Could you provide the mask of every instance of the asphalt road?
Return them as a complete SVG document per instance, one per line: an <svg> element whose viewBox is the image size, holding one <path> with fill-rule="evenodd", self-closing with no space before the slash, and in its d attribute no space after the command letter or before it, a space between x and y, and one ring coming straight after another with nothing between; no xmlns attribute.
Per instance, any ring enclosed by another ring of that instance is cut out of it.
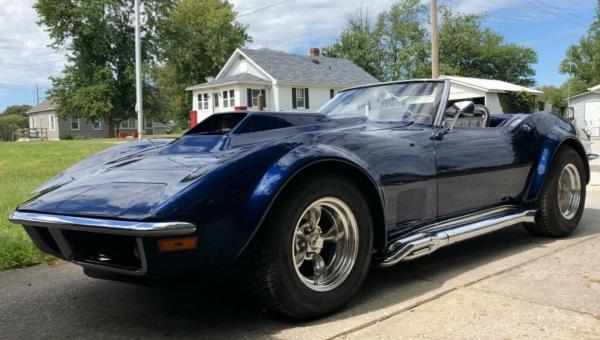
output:
<svg viewBox="0 0 600 340"><path fill-rule="evenodd" d="M237 283L223 282L213 275L202 282L194 282L161 289L90 279L84 276L80 268L63 262L20 270L0 272L0 339L58 338L204 338L217 339L275 338L316 339L337 337L346 338L521 338L600 338L600 192L591 192L581 225L576 233L567 239L555 240L532 237L519 226L441 250L431 256L384 270L373 270L361 291L343 311L331 317L308 323L296 322L273 315L256 307Z"/></svg>

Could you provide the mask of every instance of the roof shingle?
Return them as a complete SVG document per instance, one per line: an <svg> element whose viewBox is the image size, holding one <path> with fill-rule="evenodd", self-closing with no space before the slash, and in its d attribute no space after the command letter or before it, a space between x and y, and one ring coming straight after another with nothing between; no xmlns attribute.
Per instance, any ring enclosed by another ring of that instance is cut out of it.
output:
<svg viewBox="0 0 600 340"><path fill-rule="evenodd" d="M254 50L252 49L240 49L240 51L253 61L266 72L278 81L285 83L315 85L333 85L354 86L380 82L378 80L362 69L353 63L345 59L338 58L316 57L305 55L295 55L267 49Z"/></svg>

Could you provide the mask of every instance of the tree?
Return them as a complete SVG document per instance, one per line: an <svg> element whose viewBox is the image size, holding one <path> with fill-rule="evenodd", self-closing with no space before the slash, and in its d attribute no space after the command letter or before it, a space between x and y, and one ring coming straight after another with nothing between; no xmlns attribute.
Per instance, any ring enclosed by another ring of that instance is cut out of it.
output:
<svg viewBox="0 0 600 340"><path fill-rule="evenodd" d="M8 116L9 115L17 115L26 116L26 111L27 111L33 107L29 105L11 105L13 106L8 106L4 111L0 113L0 115Z"/></svg>
<svg viewBox="0 0 600 340"><path fill-rule="evenodd" d="M48 94L57 105L57 114L63 118L72 115L77 115L92 121L104 120L112 137L115 121L135 117L135 63L134 56L133 1L127 0L39 0L34 6L40 18L38 23L45 26L52 40L51 46L57 50L68 48L68 64L60 77L52 78L53 87ZM176 0L144 0L145 23L142 29L143 60L146 64L145 68L157 60L159 48L155 39L157 28ZM145 112L151 117L154 112ZM146 81L145 87L152 86ZM150 102L147 107L153 107Z"/></svg>
<svg viewBox="0 0 600 340"><path fill-rule="evenodd" d="M553 109L558 109L566 107L567 101L566 103L567 94L564 90L564 86L559 87L553 86L544 86L537 88L541 91L545 93L539 97L540 101L548 102L548 103L552 104Z"/></svg>
<svg viewBox="0 0 600 340"><path fill-rule="evenodd" d="M159 27L159 37L162 47L161 56L164 63L153 70L161 96L167 100L166 108L171 118L181 121L187 119L190 108L190 93L185 91L186 87L202 82L209 76L215 76L224 65L235 49L242 46L251 40L247 33L247 27L235 21L236 17L232 4L224 0L181 0L169 14L163 25Z"/></svg>
<svg viewBox="0 0 600 340"><path fill-rule="evenodd" d="M427 78L430 74L430 36L428 28L427 8L416 0L400 0L378 16L376 25L370 25L369 18L360 12L355 16L350 18L337 41L324 49L326 56L344 57L354 62L376 77L383 80L393 80L415 78ZM537 53L532 49L504 42L503 37L489 29L482 28L483 16L459 14L455 13L448 7L441 7L440 24L440 68L443 74L502 80L526 86L535 85L533 64L537 63Z"/></svg>
<svg viewBox="0 0 600 340"><path fill-rule="evenodd" d="M579 89L581 93L588 88L600 84L600 58L597 57L600 55L600 0L597 3L596 15L595 22L591 25L587 35L581 38L577 44L573 45L568 49L567 54L560 67L560 72L564 74L572 74L575 81L579 85L583 84L583 90Z"/></svg>
<svg viewBox="0 0 600 340"><path fill-rule="evenodd" d="M503 37L489 29L481 27L484 17L476 15L456 14L446 7L441 9L440 38L440 67L442 74L501 80L525 86L533 86L535 82L535 71L532 66L538 61L537 54L533 49L505 43Z"/></svg>
<svg viewBox="0 0 600 340"><path fill-rule="evenodd" d="M347 22L338 40L331 45L323 48L322 51L324 56L336 58L345 58L352 61L356 64L375 77L379 79L383 79L383 73L381 60L383 55L381 47L379 43L379 34L368 13L362 10L349 17Z"/></svg>
<svg viewBox="0 0 600 340"><path fill-rule="evenodd" d="M13 138L13 134L19 129L28 127L28 118L22 115L18 114L11 114L7 115L3 114L4 115L0 115L0 141L11 141Z"/></svg>
<svg viewBox="0 0 600 340"><path fill-rule="evenodd" d="M376 30L382 50L384 51L382 59L383 80L394 80L416 78L427 78L431 75L430 58L430 44L427 30L423 24L427 19L427 8L418 0L400 0L391 6L389 10L382 13L378 16Z"/></svg>

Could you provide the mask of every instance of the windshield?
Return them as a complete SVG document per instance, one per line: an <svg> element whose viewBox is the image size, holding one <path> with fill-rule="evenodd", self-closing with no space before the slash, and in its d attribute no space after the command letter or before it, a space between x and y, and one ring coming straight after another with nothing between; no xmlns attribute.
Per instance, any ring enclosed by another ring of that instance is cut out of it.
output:
<svg viewBox="0 0 600 340"><path fill-rule="evenodd" d="M370 120L377 121L401 121L424 124L432 124L440 103L444 82L407 82L360 88L344 91L335 97L318 111L333 118L365 117Z"/></svg>

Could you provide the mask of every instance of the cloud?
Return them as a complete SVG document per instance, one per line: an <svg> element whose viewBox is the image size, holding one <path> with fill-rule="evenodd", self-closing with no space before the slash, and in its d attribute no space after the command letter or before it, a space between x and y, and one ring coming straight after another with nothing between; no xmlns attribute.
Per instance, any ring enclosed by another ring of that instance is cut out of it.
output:
<svg viewBox="0 0 600 340"><path fill-rule="evenodd" d="M0 0L0 49L0 86L10 90L29 89L33 92L35 83L44 88L51 86L48 77L59 74L64 66L65 59L64 55L59 54L46 46L51 42L48 35L43 29L36 24L37 14L32 7L34 0Z"/></svg>

